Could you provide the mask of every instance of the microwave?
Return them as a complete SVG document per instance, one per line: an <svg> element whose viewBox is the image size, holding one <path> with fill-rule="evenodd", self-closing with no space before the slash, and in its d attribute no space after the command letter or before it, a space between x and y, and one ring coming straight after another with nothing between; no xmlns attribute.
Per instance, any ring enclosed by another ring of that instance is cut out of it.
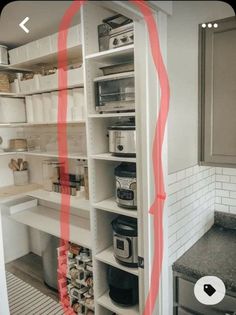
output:
<svg viewBox="0 0 236 315"><path fill-rule="evenodd" d="M107 112L126 112L135 110L135 92L134 75L134 71L130 72L126 72L117 74L108 75L101 77L99 77L94 80L95 86L95 97L96 111L100 113Z"/></svg>

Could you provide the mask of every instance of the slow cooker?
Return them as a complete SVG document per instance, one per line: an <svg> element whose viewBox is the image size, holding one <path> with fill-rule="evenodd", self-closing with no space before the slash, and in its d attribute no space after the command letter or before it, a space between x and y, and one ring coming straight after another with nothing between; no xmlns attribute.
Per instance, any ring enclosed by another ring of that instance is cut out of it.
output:
<svg viewBox="0 0 236 315"><path fill-rule="evenodd" d="M118 206L126 208L135 209L137 208L137 192L136 185L137 187L136 180L136 163L122 162L119 166L115 168L116 190L116 201L118 205Z"/></svg>
<svg viewBox="0 0 236 315"><path fill-rule="evenodd" d="M119 216L114 220L112 221L113 237L113 243L114 255L117 261L122 264L129 267L138 267L138 242L137 223L137 219L124 216Z"/></svg>
<svg viewBox="0 0 236 315"><path fill-rule="evenodd" d="M139 300L139 298L138 277L134 275L118 269L111 266L109 266L108 269L108 276L109 294L110 298L116 303L120 304L124 306L132 306L137 304Z"/></svg>
<svg viewBox="0 0 236 315"><path fill-rule="evenodd" d="M122 156L136 156L136 131L135 122L134 120L130 120L108 127L109 141L109 152L115 155Z"/></svg>

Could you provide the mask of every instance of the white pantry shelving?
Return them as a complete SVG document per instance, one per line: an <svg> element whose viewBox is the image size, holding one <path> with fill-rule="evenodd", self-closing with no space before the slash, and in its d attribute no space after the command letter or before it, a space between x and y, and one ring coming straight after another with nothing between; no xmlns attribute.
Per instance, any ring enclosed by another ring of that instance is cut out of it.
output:
<svg viewBox="0 0 236 315"><path fill-rule="evenodd" d="M115 200L115 197L112 197L96 203L92 203L94 208L109 212L127 216L137 218L138 214L137 215L137 210L133 210L122 208L118 206Z"/></svg>
<svg viewBox="0 0 236 315"><path fill-rule="evenodd" d="M95 315L142 315L147 294L149 290L152 259L152 218L147 214L154 197L154 182L152 166L152 148L160 95L160 88L150 49L148 32L145 23L138 11L127 3L121 6L118 1L110 1L108 6L104 1L101 5L98 1L88 1L81 9L81 23L82 43L69 49L69 60L73 63L78 60L83 61L83 82L75 87L84 87L86 111L84 120L67 122L69 128L74 128L74 125L85 125L78 128L86 128L87 155L69 154L70 163L74 163L78 159L87 160L89 175L89 201L83 198L71 197L70 207L86 212L82 218L71 213L70 232L70 241L92 249L93 259ZM95 105L94 79L102 75L100 68L107 65L134 61L135 91L135 112L125 112L97 113ZM130 268L122 265L115 260L112 246L113 236L111 222L120 215L138 219L138 255L141 259L145 256L144 267ZM60 214L59 210L49 208L48 203L54 203L59 208L61 204L61 195L53 192L47 192L40 188L33 191L25 191L25 194L43 201L47 204L23 211L14 215L13 219L24 224L60 237ZM105 19L118 13L125 14L134 21L134 44L110 50L99 52L97 27ZM113 302L109 296L109 288L107 278L107 269L109 265L138 277L139 285L139 304L131 307L123 307ZM137 157L117 157L108 153L107 128L123 118L135 117ZM137 210L131 210L119 207L115 200L115 181L114 168L122 162L129 162L136 163L137 177ZM48 55L12 65L10 67L21 68L38 69L41 63L53 65L57 63L58 55L54 53ZM166 13L152 11L158 24L162 48L166 46ZM31 131L28 127L47 129L52 126L56 127L57 122L44 122L38 123L0 124L0 128L21 127ZM19 154L30 156L30 164L37 157L58 157L57 152L23 152ZM0 156L18 154L15 152L0 152ZM24 97L24 95L12 93L8 96L17 97ZM50 92L50 88L36 93ZM164 151L163 161L167 160L167 155ZM154 314L159 314L158 308ZM78 147L78 151L85 152ZM161 300L157 307L161 307ZM37 178L37 173L33 178Z"/></svg>
<svg viewBox="0 0 236 315"><path fill-rule="evenodd" d="M83 119L84 120L73 121L69 121L65 123L55 122L38 122L30 123L32 122L20 123L0 123L0 128L11 128L24 127L41 126L48 126L53 125L51 126L58 125L65 125L84 124L87 122Z"/></svg>
<svg viewBox="0 0 236 315"><path fill-rule="evenodd" d="M134 157L117 156L115 156L110 153L103 153L101 154L95 154L91 155L91 158L97 160L105 160L110 161L125 162L129 162L136 163L136 158Z"/></svg>
<svg viewBox="0 0 236 315"><path fill-rule="evenodd" d="M119 63L126 62L132 60L133 60L134 54L134 45L132 44L130 45L129 45L117 48L91 54L86 56L85 59L91 61L93 61L101 63Z"/></svg>
<svg viewBox="0 0 236 315"><path fill-rule="evenodd" d="M62 201L61 194L53 192L51 192L41 189L40 189L29 192L27 195L38 199L41 200L54 203L60 205L62 204ZM70 206L74 208L79 210L83 210L89 212L90 210L90 205L89 200L87 200L84 198L77 197L75 196L71 196L70 201Z"/></svg>
<svg viewBox="0 0 236 315"><path fill-rule="evenodd" d="M137 305L132 307L123 307L115 303L110 299L108 290L103 295L98 298L98 304L108 309L113 312L114 312L118 315L139 315L139 309Z"/></svg>
<svg viewBox="0 0 236 315"><path fill-rule="evenodd" d="M61 233L60 227L61 225L60 217L61 219L60 211L50 208L42 206L38 206L33 208L22 211L15 214L11 215L11 218L16 221L41 231L48 233L57 237L60 237ZM89 221L75 215L70 215L70 241L74 242L78 244L87 248L92 248L92 242Z"/></svg>
<svg viewBox="0 0 236 315"><path fill-rule="evenodd" d="M135 117L135 112L122 112L118 113L110 113L94 114L90 114L89 113L88 118L106 118L123 117Z"/></svg>
<svg viewBox="0 0 236 315"><path fill-rule="evenodd" d="M45 55L39 56L41 57L34 58L21 62L15 64L11 64L9 68L21 68L25 69L26 68L31 70L39 68L46 64L51 65L56 65L58 61L58 52L52 52ZM68 60L72 61L77 62L82 59L82 43L78 45L73 47L68 48Z"/></svg>
<svg viewBox="0 0 236 315"><path fill-rule="evenodd" d="M97 260L98 260L105 263L122 270L132 274L136 276L138 276L138 268L132 268L126 267L117 262L114 256L114 253L113 246L111 246L107 248L99 253L95 256Z"/></svg>

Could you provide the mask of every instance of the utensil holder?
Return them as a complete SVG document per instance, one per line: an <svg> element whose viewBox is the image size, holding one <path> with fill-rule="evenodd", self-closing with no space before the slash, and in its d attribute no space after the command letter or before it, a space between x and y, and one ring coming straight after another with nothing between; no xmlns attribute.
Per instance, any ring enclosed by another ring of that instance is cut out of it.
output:
<svg viewBox="0 0 236 315"><path fill-rule="evenodd" d="M29 174L28 170L23 170L25 171L13 171L14 181L15 186L20 186L27 185L29 182Z"/></svg>

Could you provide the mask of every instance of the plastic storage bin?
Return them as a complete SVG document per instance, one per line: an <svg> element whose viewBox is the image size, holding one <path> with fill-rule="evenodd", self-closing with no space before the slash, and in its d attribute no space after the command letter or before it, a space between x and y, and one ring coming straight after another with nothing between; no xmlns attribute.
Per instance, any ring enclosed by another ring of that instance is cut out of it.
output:
<svg viewBox="0 0 236 315"><path fill-rule="evenodd" d="M58 71L57 71L53 74L42 76L41 74L39 77L39 86L40 90L45 91L43 90L58 89Z"/></svg>
<svg viewBox="0 0 236 315"><path fill-rule="evenodd" d="M26 122L26 115L25 104L24 99L20 98L19 98L0 97L0 123L21 123Z"/></svg>
<svg viewBox="0 0 236 315"><path fill-rule="evenodd" d="M34 122L34 114L33 103L32 96L26 96L25 99L26 104L26 108L27 122L32 123Z"/></svg>
<svg viewBox="0 0 236 315"><path fill-rule="evenodd" d="M79 84L83 84L83 67L81 66L80 68L72 69L68 70L68 85L71 86L77 85Z"/></svg>
<svg viewBox="0 0 236 315"><path fill-rule="evenodd" d="M32 93L38 91L40 89L39 82L39 75L34 75L33 79L30 79L21 81L21 80L19 81L20 91L23 93Z"/></svg>

